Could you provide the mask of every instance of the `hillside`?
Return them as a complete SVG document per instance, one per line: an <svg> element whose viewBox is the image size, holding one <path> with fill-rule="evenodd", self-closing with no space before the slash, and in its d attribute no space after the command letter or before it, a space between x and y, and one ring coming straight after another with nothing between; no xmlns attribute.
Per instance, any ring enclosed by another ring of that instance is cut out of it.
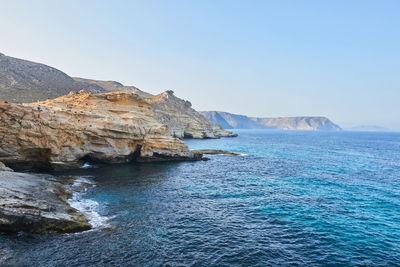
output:
<svg viewBox="0 0 400 267"><path fill-rule="evenodd" d="M91 84L83 82L76 81L62 71L46 65L16 58L10 57L0 53L0 99L7 101L19 103L39 101L55 98L67 94L71 91L75 91L84 90L93 93L107 92L102 87L95 84Z"/></svg>
<svg viewBox="0 0 400 267"><path fill-rule="evenodd" d="M310 130L337 131L341 130L341 128L325 117L311 117L306 116L300 117L289 117L267 118L261 118L251 117L224 112L214 111L199 112L208 119L215 123L222 125L226 129L271 129L294 130Z"/></svg>

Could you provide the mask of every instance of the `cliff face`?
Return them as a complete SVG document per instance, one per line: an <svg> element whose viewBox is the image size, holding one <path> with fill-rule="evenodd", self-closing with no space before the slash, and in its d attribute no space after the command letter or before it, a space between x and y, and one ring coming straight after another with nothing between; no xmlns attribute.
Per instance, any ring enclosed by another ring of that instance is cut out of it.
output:
<svg viewBox="0 0 400 267"><path fill-rule="evenodd" d="M156 120L161 123L168 125L171 135L180 138L208 138L231 137L238 136L232 132L223 130L218 124L213 123L192 108L190 102L181 99L175 96L172 91L167 91L155 96L149 100L153 110Z"/></svg>
<svg viewBox="0 0 400 267"><path fill-rule="evenodd" d="M220 125L225 125L226 129L259 129L266 128L254 121L250 118L244 115L230 114L232 113L213 111L207 111L203 112L200 112L201 114L211 121Z"/></svg>
<svg viewBox="0 0 400 267"><path fill-rule="evenodd" d="M157 160L196 160L201 158L199 154L189 151L187 146L179 139L171 137L167 127L155 120L150 105L135 93L122 92L93 95L82 91L77 94L73 92L63 97L48 101L26 104L17 104L0 102L0 160L12 167L24 166L29 167L52 167L78 164L84 160L111 162L119 162Z"/></svg>
<svg viewBox="0 0 400 267"><path fill-rule="evenodd" d="M250 118L254 121L259 124L268 128L271 128L287 130L303 130L334 131L338 131L342 129L338 126L325 117L287 117L285 118Z"/></svg>
<svg viewBox="0 0 400 267"><path fill-rule="evenodd" d="M95 84L91 84L83 82L76 81L64 73L54 68L42 64L29 61L6 56L0 53L0 100L14 102L18 103L40 101L58 97L67 94L71 91L75 91L84 90L88 92L96 93L107 92L103 88Z"/></svg>
<svg viewBox="0 0 400 267"><path fill-rule="evenodd" d="M186 106L186 102L176 97L163 99L160 95L156 96L145 92L133 86L125 86L118 82L112 81L103 81L78 78L73 78L62 72L54 68L38 63L6 56L0 53L0 100L16 103L27 103L51 99L65 95L72 91L77 92L84 89L87 92L96 93L113 92L122 91L134 93L140 96L155 108L155 118L160 122L169 126L172 135L180 138L184 137L203 138L217 138L225 136L235 136L235 135L210 122L193 109ZM170 117L166 119L170 111Z"/></svg>
<svg viewBox="0 0 400 267"><path fill-rule="evenodd" d="M237 135L229 131L224 130L221 126L214 123L207 119L191 107L191 103L175 96L173 91L167 91L157 95L153 95L143 91L133 86L125 86L120 83L113 81L103 81L78 78L73 78L77 81L97 85L110 92L121 91L126 91L136 93L149 103L151 104L155 118L160 123L167 125L172 136L180 138L198 138L196 139L208 138L233 137Z"/></svg>
<svg viewBox="0 0 400 267"><path fill-rule="evenodd" d="M211 111L207 111L205 112L201 112L205 117L212 121L221 125L227 126L231 129L271 129L294 130L312 130L316 131L320 130L327 131L337 131L341 130L341 128L325 117L291 117L269 118L261 118L249 117L242 115L238 115L225 112Z"/></svg>

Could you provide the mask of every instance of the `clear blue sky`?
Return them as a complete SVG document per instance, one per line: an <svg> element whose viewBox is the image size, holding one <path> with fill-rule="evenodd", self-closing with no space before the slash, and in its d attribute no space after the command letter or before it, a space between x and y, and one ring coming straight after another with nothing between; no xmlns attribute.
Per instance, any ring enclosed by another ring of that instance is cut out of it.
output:
<svg viewBox="0 0 400 267"><path fill-rule="evenodd" d="M72 76L108 80L116 80L128 85L134 85L153 94L172 88L178 96L190 100L197 110L219 110L254 116L279 116L324 115L344 127L366 124L378 125L400 130L400 1L375 0L289 1L282 0L270 1L199 0L121 1L29 1L1 0L0 11L0 51L7 55L39 62L58 68Z"/></svg>

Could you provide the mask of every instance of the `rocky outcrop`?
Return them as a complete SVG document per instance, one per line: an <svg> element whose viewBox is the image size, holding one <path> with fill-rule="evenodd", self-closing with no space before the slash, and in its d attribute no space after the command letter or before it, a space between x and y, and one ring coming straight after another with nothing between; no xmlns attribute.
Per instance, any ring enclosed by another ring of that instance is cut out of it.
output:
<svg viewBox="0 0 400 267"><path fill-rule="evenodd" d="M88 79L76 77L73 77L74 80L78 82L95 85L101 87L108 92L116 92L123 91L135 93L146 99L149 99L153 97L153 95L149 93L145 92L134 86L126 86L116 81L105 81Z"/></svg>
<svg viewBox="0 0 400 267"><path fill-rule="evenodd" d="M127 86L115 81L103 81L80 78L73 78L69 76L61 71L46 65L29 61L6 56L0 53L0 100L16 103L27 103L51 99L65 95L72 91L77 92L84 89L86 92L97 93L123 91L137 94L156 107L155 116L159 122L168 126L173 136L181 138L185 137L200 138L217 138L225 136L236 136L236 135L224 130L220 127L203 118L199 113L187 105L189 102L182 100L174 96L170 98L163 99L164 93L156 96L142 91L134 86ZM170 114L171 118L165 118Z"/></svg>
<svg viewBox="0 0 400 267"><path fill-rule="evenodd" d="M83 161L99 161L113 163L135 161L166 160L197 160L201 158L200 154L189 151L188 147L179 139L171 137L167 126L160 123L154 118L151 105L136 93L122 92L99 94L92 94L82 91L78 93L72 92L65 96L48 101L26 104L16 104L4 102L0 102L0 160L12 168L25 168L36 167L49 168L75 166Z"/></svg>
<svg viewBox="0 0 400 267"><path fill-rule="evenodd" d="M217 124L211 122L191 107L191 102L183 100L175 96L173 91L166 91L150 99L150 101L156 120L161 123L167 125L172 136L183 138L208 138L231 137L237 136L237 135L229 131L224 130Z"/></svg>
<svg viewBox="0 0 400 267"><path fill-rule="evenodd" d="M226 129L258 129L265 128L265 127L259 124L258 124L250 118L244 115L232 114L233 113L214 111L204 111L199 113L203 114L202 115L211 121L220 125Z"/></svg>
<svg viewBox="0 0 400 267"><path fill-rule="evenodd" d="M262 118L250 117L242 115L233 114L225 112L211 111L207 111L205 112L201 112L201 114L210 120L214 122L224 126L229 129L269 129L292 130L302 130L325 131L340 131L341 128L325 117L290 117L268 118Z"/></svg>
<svg viewBox="0 0 400 267"><path fill-rule="evenodd" d="M192 151L196 152L200 154L207 155L223 155L236 156L240 156L241 154L233 152L223 150L207 149L203 149L201 150L194 150Z"/></svg>
<svg viewBox="0 0 400 267"><path fill-rule="evenodd" d="M0 54L0 100L18 103L41 101L48 99L55 98L67 94L71 91L75 91L84 90L88 92L96 93L107 92L102 87L95 84L91 84L83 82L76 81L63 72L52 67L42 64L20 59L7 56Z"/></svg>
<svg viewBox="0 0 400 267"><path fill-rule="evenodd" d="M60 183L48 176L46 177L30 174L4 171L0 171L0 231L7 232L17 232L21 231L32 232L55 231L63 233L68 233L89 230L91 227L85 217L78 211L70 206L66 200L71 196L71 192L63 187Z"/></svg>
<svg viewBox="0 0 400 267"><path fill-rule="evenodd" d="M151 104L155 118L159 122L168 126L169 129L172 136L180 138L198 138L196 139L208 138L233 137L237 135L229 131L223 130L221 126L211 122L191 107L191 103L175 96L173 91L170 90L154 96L154 95L147 93L133 86L125 86L120 83L113 81L103 81L78 78L74 78L76 81L98 85L110 92L121 91L126 91L135 93L139 95L144 99Z"/></svg>

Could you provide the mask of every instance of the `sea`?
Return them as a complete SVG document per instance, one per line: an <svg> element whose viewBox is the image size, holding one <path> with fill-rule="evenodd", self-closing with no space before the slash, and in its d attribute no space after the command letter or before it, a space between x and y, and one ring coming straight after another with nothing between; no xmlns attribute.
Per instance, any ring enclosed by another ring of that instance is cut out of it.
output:
<svg viewBox="0 0 400 267"><path fill-rule="evenodd" d="M72 234L29 234L21 232L16 234L0 234L0 265L5 266L300 266L400 266L400 133L356 132L327 132L248 130L237 130L239 137L229 138L185 141L191 149L220 149L240 153L240 156L210 155L208 161L187 162L134 163L117 165L85 164L79 169L51 172L55 176L77 177L76 183L92 184L85 190L78 190L70 201L71 205L84 213L93 226L93 230Z"/></svg>

